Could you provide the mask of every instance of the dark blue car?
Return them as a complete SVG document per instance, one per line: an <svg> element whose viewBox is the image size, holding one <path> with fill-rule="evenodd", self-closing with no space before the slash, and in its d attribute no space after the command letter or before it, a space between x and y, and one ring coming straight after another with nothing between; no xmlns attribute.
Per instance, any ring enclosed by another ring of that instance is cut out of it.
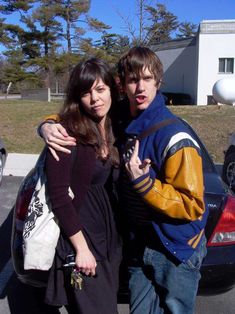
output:
<svg viewBox="0 0 235 314"><path fill-rule="evenodd" d="M231 289L235 284L235 195L223 181L218 173L214 164L202 143L201 144L202 148L203 164L205 191L205 197L209 210L209 214L208 221L206 226L207 248L208 251L203 263L201 270L202 277L199 286L199 294L205 294L209 295L222 293Z"/></svg>

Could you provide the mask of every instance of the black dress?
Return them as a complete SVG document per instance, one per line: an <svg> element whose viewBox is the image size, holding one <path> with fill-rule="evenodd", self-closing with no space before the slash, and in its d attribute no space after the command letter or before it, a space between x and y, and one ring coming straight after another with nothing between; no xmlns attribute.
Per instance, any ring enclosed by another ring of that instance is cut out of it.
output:
<svg viewBox="0 0 235 314"><path fill-rule="evenodd" d="M59 240L54 263L51 269L47 288L45 302L51 305L60 306L69 304L70 313L93 314L117 314L117 298L118 282L119 266L121 258L121 247L116 225L115 220L116 199L113 187L113 183L117 178L117 170L111 164L109 160L105 162L97 159L95 163L94 171L91 179L91 183L87 190L86 195L79 209L79 217L83 232L89 247L97 262L96 277L83 277L84 284L82 290L72 288L70 282L70 273L66 272L63 266L66 256L74 252L69 240L62 231Z"/></svg>

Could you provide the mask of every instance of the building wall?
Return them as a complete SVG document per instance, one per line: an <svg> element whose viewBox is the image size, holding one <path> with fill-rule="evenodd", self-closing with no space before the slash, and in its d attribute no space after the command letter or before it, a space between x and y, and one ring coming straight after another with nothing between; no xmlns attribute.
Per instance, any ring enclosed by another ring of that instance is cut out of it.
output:
<svg viewBox="0 0 235 314"><path fill-rule="evenodd" d="M212 89L215 82L222 78L234 76L234 74L223 74L219 73L219 58L235 58L235 33L229 33L231 34L223 33L220 34L216 33L199 33L199 44L198 69L198 77L197 94L196 105L208 105L208 96L212 95Z"/></svg>
<svg viewBox="0 0 235 314"><path fill-rule="evenodd" d="M235 20L212 20L201 22L197 36L193 38L174 40L164 43L160 43L152 48L159 57L163 64L164 68L164 83L161 88L163 92L182 93L190 94L195 105L207 105L212 97L212 89L215 82L222 78L235 76ZM233 74L223 74L219 73L219 58L234 58L234 70Z"/></svg>
<svg viewBox="0 0 235 314"><path fill-rule="evenodd" d="M161 88L162 92L177 93L185 93L190 95L194 101L196 99L197 79L196 81L197 65L197 53L196 42L195 38L184 40L177 40L162 44L157 45L153 48L163 64L164 71L163 84Z"/></svg>
<svg viewBox="0 0 235 314"><path fill-rule="evenodd" d="M186 46L188 47L174 48L174 49L158 51L157 54L162 62L163 63L164 71L163 84L161 89L163 92L178 93L185 93L190 94L193 100L196 98L196 86L197 88L196 79L196 70L197 66L196 59L196 46Z"/></svg>

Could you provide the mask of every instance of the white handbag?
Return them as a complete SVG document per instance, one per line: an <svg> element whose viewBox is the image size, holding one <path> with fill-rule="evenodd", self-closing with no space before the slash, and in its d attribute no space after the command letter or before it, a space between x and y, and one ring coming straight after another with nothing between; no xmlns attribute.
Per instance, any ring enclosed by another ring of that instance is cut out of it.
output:
<svg viewBox="0 0 235 314"><path fill-rule="evenodd" d="M44 170L45 159L46 151L44 150L40 156L40 162L37 163L36 170L38 179L29 204L26 218L24 222L23 233L23 244L24 266L25 270L33 269L38 270L48 270L51 268L55 255L55 251L60 234L60 230L57 219L54 215L48 198L46 185L47 181L46 174ZM72 199L74 197L70 187L68 193Z"/></svg>
<svg viewBox="0 0 235 314"><path fill-rule="evenodd" d="M23 233L23 243L24 265L25 270L29 269L48 270L52 265L55 253L55 249L59 238L60 230L56 219L51 209L50 203L47 198L45 186L46 182L46 176L43 172L39 178L30 202L26 219L24 224Z"/></svg>

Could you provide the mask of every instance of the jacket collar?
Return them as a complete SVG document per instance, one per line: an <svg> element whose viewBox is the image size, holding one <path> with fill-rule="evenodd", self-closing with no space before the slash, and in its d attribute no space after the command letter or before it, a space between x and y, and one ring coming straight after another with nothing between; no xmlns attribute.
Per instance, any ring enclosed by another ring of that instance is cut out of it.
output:
<svg viewBox="0 0 235 314"><path fill-rule="evenodd" d="M153 124L157 123L168 118L172 116L171 112L167 109L165 105L165 101L164 97L161 92L158 92L151 104L136 118L132 120L132 121L126 129L125 132L128 134L136 134L136 135L140 134L143 130L149 127Z"/></svg>

